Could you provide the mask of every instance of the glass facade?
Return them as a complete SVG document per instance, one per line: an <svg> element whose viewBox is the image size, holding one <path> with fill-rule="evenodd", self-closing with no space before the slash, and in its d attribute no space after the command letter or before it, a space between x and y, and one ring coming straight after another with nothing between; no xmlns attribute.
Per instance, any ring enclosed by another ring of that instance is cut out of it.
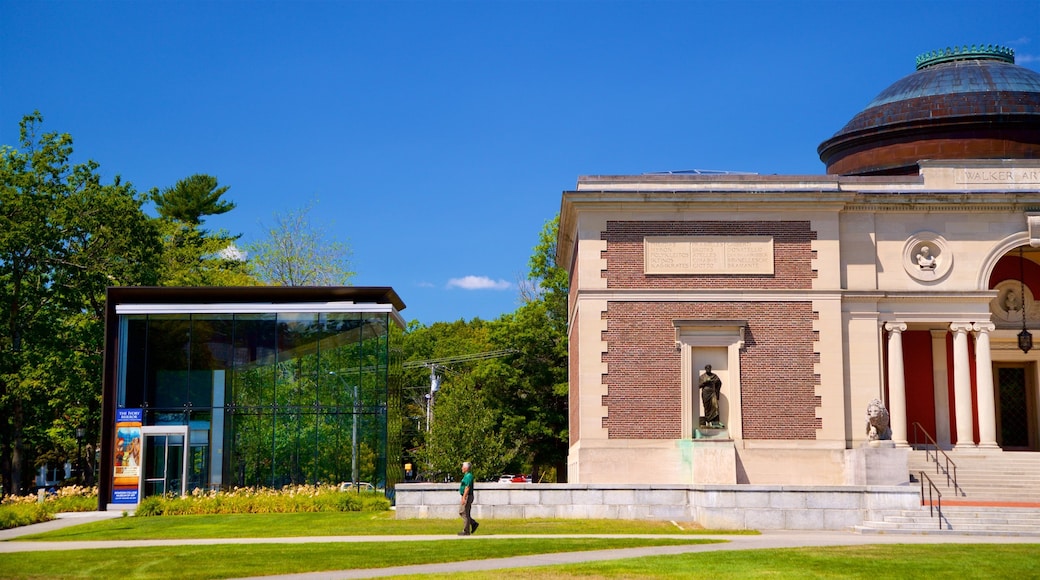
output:
<svg viewBox="0 0 1040 580"><path fill-rule="evenodd" d="M390 491L400 480L400 362L389 331L393 316L386 312L289 312L263 313L187 313L119 314L115 402L116 409L141 409L142 455L139 459L142 498L151 494L246 487L279 487L298 484L365 482Z"/></svg>

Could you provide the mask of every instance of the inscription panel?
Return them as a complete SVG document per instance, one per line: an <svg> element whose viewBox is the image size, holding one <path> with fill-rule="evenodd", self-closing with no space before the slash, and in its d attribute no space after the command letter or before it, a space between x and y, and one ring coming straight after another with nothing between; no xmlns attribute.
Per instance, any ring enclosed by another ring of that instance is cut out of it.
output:
<svg viewBox="0 0 1040 580"><path fill-rule="evenodd" d="M1006 184L1035 185L1040 184L1040 169L1033 168L1029 169L1010 168L990 169L974 168L966 169L959 174L957 183L969 185L980 184L984 185L995 184Z"/></svg>
<svg viewBox="0 0 1040 580"><path fill-rule="evenodd" d="M772 236L658 236L644 238L644 274L774 274L773 241Z"/></svg>

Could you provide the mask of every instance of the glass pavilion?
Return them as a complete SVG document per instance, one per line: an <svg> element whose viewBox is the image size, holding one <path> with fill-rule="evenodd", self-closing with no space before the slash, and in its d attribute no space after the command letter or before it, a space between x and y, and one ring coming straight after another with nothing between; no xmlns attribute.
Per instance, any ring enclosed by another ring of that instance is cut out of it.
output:
<svg viewBox="0 0 1040 580"><path fill-rule="evenodd" d="M369 483L388 492L402 479L400 431L400 361L390 326L404 324L399 312L405 306L389 287L288 287L174 288L112 287L108 292L102 438L102 469L99 508L120 508L154 494L182 494L203 490L312 484Z"/></svg>

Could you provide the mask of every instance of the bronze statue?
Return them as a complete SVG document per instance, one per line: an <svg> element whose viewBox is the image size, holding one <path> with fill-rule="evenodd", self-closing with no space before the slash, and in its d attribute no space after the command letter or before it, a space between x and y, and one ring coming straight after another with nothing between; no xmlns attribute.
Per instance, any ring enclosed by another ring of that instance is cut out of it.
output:
<svg viewBox="0 0 1040 580"><path fill-rule="evenodd" d="M699 386L702 401L704 409L704 424L710 426L719 425L719 396L722 384L720 377L712 372L712 365L706 365L704 374L700 377Z"/></svg>

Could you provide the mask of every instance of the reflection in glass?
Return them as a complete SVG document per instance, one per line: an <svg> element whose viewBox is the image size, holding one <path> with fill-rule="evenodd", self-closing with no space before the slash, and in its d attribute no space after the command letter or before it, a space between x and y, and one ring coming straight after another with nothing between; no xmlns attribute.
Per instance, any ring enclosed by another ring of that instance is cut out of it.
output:
<svg viewBox="0 0 1040 580"><path fill-rule="evenodd" d="M144 408L145 425L188 425L187 491L249 486L272 486L363 481L388 490L400 480L398 419L399 369L391 370L390 315L386 313L313 313L261 314L174 314L121 316L120 380L118 387L118 407ZM147 494L169 484L156 482Z"/></svg>

